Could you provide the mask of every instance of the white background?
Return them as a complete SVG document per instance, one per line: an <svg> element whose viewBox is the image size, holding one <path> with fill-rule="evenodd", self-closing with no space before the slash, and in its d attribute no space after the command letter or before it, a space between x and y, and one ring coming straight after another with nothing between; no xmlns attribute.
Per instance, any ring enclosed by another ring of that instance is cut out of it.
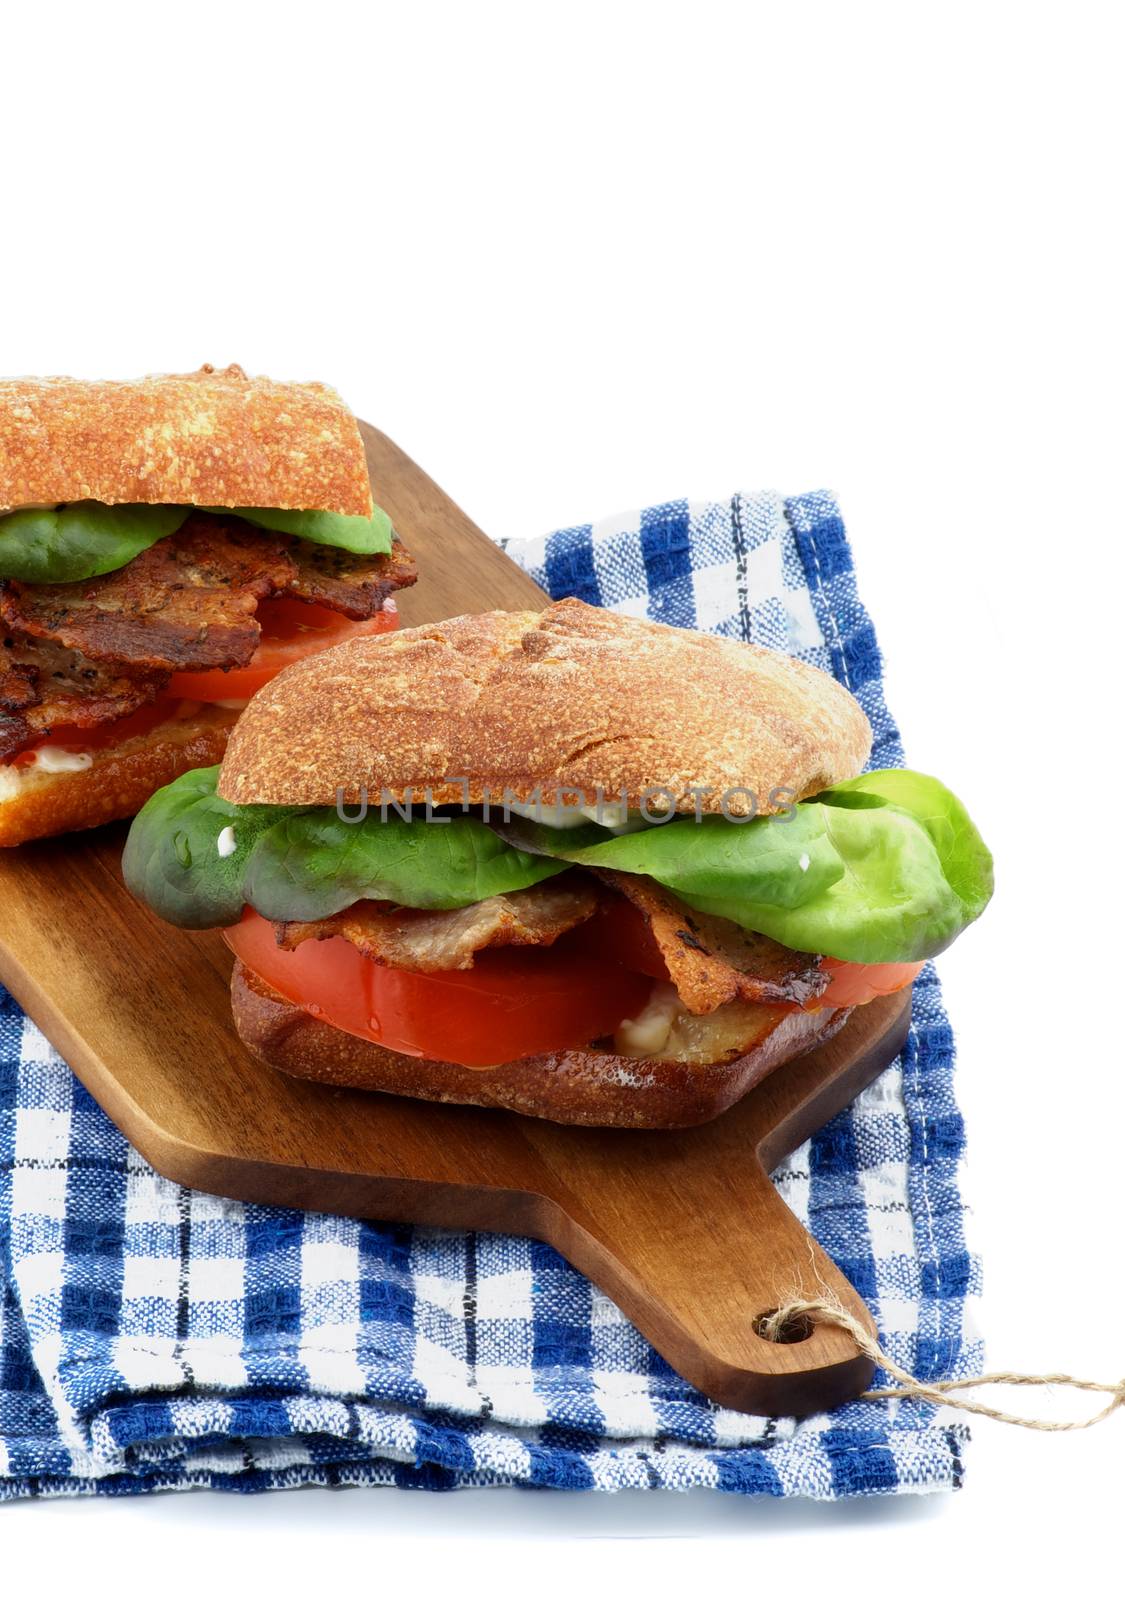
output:
<svg viewBox="0 0 1125 1600"><path fill-rule="evenodd" d="M983 922L940 962L957 1028L992 1364L1115 1378L1123 1373L1121 940L1122 318L1120 11L1088 5L501 5L196 4L21 9L3 14L0 371L118 377L234 360L277 377L322 377L406 448L492 534L518 536L672 496L831 486L840 496L912 764L942 774L970 803L998 858L998 896ZM74 1593L140 1581L154 1593L446 1588L495 1594L625 1585L672 1593L703 1585L811 1584L838 1594L956 1594L991 1571L1012 1593L1048 1593L1100 1556L1117 1569L1124 1418L1091 1433L1050 1438L980 1423L959 1497L845 1507L778 1506L719 1498L305 1492L248 1501L203 1494L124 1504L24 1504L0 1508L3 1563L50 1590L65 1576Z"/></svg>

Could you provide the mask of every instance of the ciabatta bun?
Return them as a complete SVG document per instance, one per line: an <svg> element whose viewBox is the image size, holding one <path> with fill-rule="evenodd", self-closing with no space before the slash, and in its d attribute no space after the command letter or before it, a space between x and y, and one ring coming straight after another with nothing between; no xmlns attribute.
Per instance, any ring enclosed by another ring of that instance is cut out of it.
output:
<svg viewBox="0 0 1125 1600"><path fill-rule="evenodd" d="M16 846L35 839L96 826L134 815L155 791L190 769L220 762L238 710L203 705L190 716L176 716L115 746L93 751L91 765L76 771L44 771L36 767L0 765L0 846Z"/></svg>
<svg viewBox="0 0 1125 1600"><path fill-rule="evenodd" d="M580 791L592 806L597 787L635 807L648 791L671 789L677 811L694 811L697 787L702 812L748 815L771 812L861 771L870 749L872 733L859 703L829 675L780 653L718 637L621 616L569 598L538 613L497 611L345 643L292 666L254 697L229 744L218 792L235 803L334 805L341 788L350 800L365 789L376 804L383 793L401 799L429 788L435 803L481 804L487 787L496 802L506 789L517 801L563 789ZM668 800L657 796L649 805L668 810Z"/></svg>
<svg viewBox="0 0 1125 1600"><path fill-rule="evenodd" d="M560 1123L639 1129L672 1129L707 1122L731 1106L771 1071L834 1035L850 1013L846 1010L780 1012L753 1050L733 1060L706 1064L629 1057L598 1050L561 1051L482 1069L399 1054L313 1018L236 960L232 981L232 1007L236 1028L245 1045L263 1063L294 1076L332 1086L381 1091L415 1098L506 1109Z"/></svg>
<svg viewBox="0 0 1125 1600"><path fill-rule="evenodd" d="M0 511L89 499L103 502L307 509L370 517L373 507L367 464L356 420L333 389L318 383L281 383L262 377L248 378L237 365L218 371L208 365L193 374L152 376L131 381L86 381L65 377L0 380Z"/></svg>

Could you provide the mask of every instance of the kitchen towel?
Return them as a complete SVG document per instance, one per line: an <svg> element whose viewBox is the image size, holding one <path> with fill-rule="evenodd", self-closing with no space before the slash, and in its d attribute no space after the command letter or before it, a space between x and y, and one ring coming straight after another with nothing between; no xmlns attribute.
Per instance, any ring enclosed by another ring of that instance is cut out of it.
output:
<svg viewBox="0 0 1125 1600"><path fill-rule="evenodd" d="M913 1402L859 1401L805 1420L749 1417L715 1406L678 1377L599 1291L548 1247L522 1238L384 1225L227 1201L162 1180L124 1139L10 997L0 994L0 1496L131 1493L200 1487L250 1492L310 1483L436 1489L509 1484L585 1490L710 1488L738 1493L830 1499L957 1488L966 1430L950 1413ZM874 766L902 764L899 736L883 701L879 647L855 585L846 530L830 496L739 494L718 503L674 502L507 547L550 593L783 649L830 671L856 694L875 728ZM912 1033L899 1061L773 1175L783 1196L872 1306L887 1351L922 1379L978 1372L982 1353L966 1313L978 1291L979 1266L966 1245L957 1175L964 1135L953 1092L953 1040L932 966L917 981Z"/></svg>

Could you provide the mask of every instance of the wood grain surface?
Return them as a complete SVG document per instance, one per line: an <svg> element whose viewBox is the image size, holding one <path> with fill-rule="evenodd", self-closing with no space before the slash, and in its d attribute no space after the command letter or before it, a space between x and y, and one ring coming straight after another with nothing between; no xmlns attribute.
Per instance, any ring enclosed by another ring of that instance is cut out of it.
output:
<svg viewBox="0 0 1125 1600"><path fill-rule="evenodd" d="M190 934L168 926L131 900L120 881L121 826L0 852L0 977L138 1149L164 1175L190 1186L243 1199L391 1220L520 1232L549 1241L610 1294L674 1367L719 1403L763 1414L798 1414L838 1403L863 1389L871 1368L842 1331L818 1326L801 1342L770 1345L755 1334L755 1319L789 1297L833 1296L870 1327L865 1305L776 1194L770 1169L843 1106L899 1052L909 1023L909 991L862 1007L829 1043L780 1069L716 1122L685 1131L653 1133L564 1127L506 1114L327 1088L275 1073L245 1052L231 1026L228 991L232 960L218 933ZM375 494L420 562L421 580L400 602L404 624L497 607L540 607L546 598L388 438L364 427Z"/></svg>

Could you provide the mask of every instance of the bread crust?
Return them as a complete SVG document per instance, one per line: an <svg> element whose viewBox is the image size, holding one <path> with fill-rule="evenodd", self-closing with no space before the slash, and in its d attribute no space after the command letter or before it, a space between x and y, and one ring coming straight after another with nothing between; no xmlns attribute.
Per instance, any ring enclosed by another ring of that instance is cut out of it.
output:
<svg viewBox="0 0 1125 1600"><path fill-rule="evenodd" d="M702 1066L655 1059L638 1059L590 1050L541 1055L483 1070L398 1054L313 1018L236 960L232 978L232 1008L238 1036L258 1060L289 1075L333 1086L385 1092L429 1100L505 1109L560 1123L636 1129L672 1129L705 1123L725 1111L771 1071L834 1035L850 1013L846 1010L789 1013L764 1046L741 1058Z"/></svg>
<svg viewBox="0 0 1125 1600"><path fill-rule="evenodd" d="M313 509L370 517L373 506L365 453L356 420L335 391L319 383L283 383L247 375L234 365L219 371L208 365L191 374L157 375L129 381L87 381L64 377L0 380L0 510L92 499L106 503L178 504Z"/></svg>
<svg viewBox="0 0 1125 1600"><path fill-rule="evenodd" d="M870 751L871 730L857 701L830 676L781 652L623 616L568 598L539 613L498 611L349 642L295 664L254 697L231 741L219 785L220 795L235 803L334 805L341 787L350 801L366 791L376 805L382 794L421 801L428 787L435 803L482 804L487 789L497 803L506 788L516 800L576 789L594 804L597 789L636 808L647 793L654 811L669 806L657 790L669 789L678 811L750 816L783 810L791 798L802 798L860 772Z"/></svg>
<svg viewBox="0 0 1125 1600"><path fill-rule="evenodd" d="M116 746L94 752L94 763L83 771L52 773L33 771L21 780L16 794L4 798L0 789L0 847L17 846L32 840L82 829L133 816L155 791L192 769L221 761L229 734L239 714L237 710L207 705L191 716L173 718Z"/></svg>

